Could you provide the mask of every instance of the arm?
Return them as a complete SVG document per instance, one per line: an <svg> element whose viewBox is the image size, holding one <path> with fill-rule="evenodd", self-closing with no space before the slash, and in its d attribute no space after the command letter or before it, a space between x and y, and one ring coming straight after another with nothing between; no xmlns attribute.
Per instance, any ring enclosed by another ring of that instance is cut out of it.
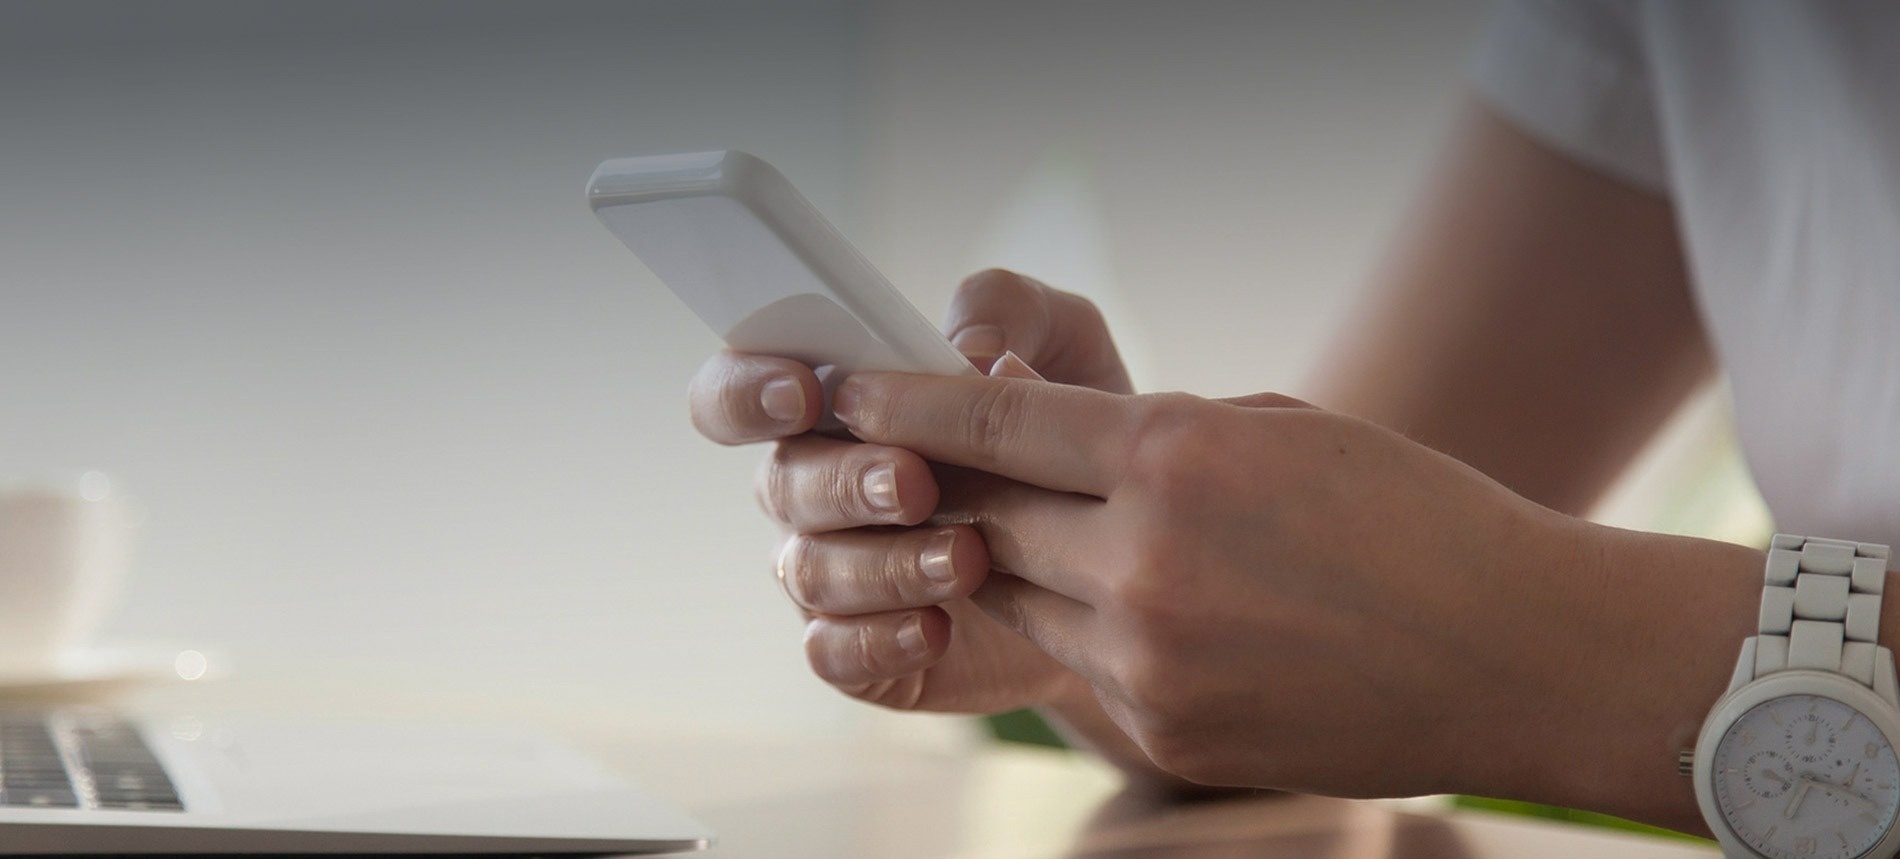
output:
<svg viewBox="0 0 1900 859"><path fill-rule="evenodd" d="M1686 277L1671 206L1665 199L1593 171L1540 144L1475 103L1468 105L1409 225L1376 276L1362 307L1333 344L1310 388L1317 402L1394 429L1465 462L1526 497L1570 515L1586 512L1689 393L1712 373L1712 358ZM1131 773L1179 788L1112 724L1087 689L1057 698L1048 712L1080 744L1095 747ZM1713 702L1730 653L1715 646L1708 669L1707 700ZM1676 556L1696 549L1664 538L1644 545ZM1755 561L1721 552L1730 567L1752 572ZM1695 706L1667 718L1699 720ZM1679 786L1666 781L1653 787L1666 796ZM1751 592L1745 584L1733 599L1745 604ZM1678 825L1695 825L1692 806ZM1542 794L1553 785L1537 784L1524 789Z"/></svg>
<svg viewBox="0 0 1900 859"><path fill-rule="evenodd" d="M1167 784L1265 785L1351 795L1465 791L1590 807L1677 826L1696 826L1694 800L1670 767L1671 752L1716 697L1750 619L1761 556L1730 545L1601 529L1533 505L1458 463L1365 424L1270 396L1216 404L1181 395L1137 398L1027 380L882 379L868 373L852 383L862 448L822 440L786 441L766 474L765 506L802 533L780 573L811 621L807 642L814 670L850 694L895 707L983 712L1039 704L1133 774ZM1708 366L1661 203L1578 170L1480 114L1472 114L1428 203L1419 236L1405 244L1379 306L1319 390L1335 404L1393 423L1486 469L1531 498L1568 511L1584 507ZM695 416L715 439L736 441L794 435L809 427L818 386L806 370L767 359L716 358L695 389ZM894 532L842 532L863 525L916 525L935 514L941 527L973 529L951 555L955 587L922 585L915 548ZM1592 292L1582 271L1672 272L1676 303L1634 288ZM1013 480L977 487L938 486L914 452ZM875 459L892 460L895 508L878 512L855 489ZM1017 348L1048 369L1081 352L1016 343L1017 326L1003 320L998 341L969 355ZM800 381L793 419L773 425L765 381L777 372ZM1576 228L1595 219L1652 252L1621 257L1617 241L1593 247ZM1549 310L1556 298L1516 301L1514 286L1530 275L1577 306ZM1035 290L984 304L998 308L1038 307ZM1624 340L1605 346L1586 332L1611 323ZM914 619L924 622L910 652L900 630ZM1490 246L1459 254L1451 240L1491 242ZM1585 310L1608 294L1620 309ZM1571 195L1544 207L1543 188ZM1695 606L1700 623L1682 623L1683 606Z"/></svg>
<svg viewBox="0 0 1900 859"><path fill-rule="evenodd" d="M1201 784L1268 787L1341 796L1472 793L1586 808L1693 831L1701 826L1690 785L1675 773L1674 758L1720 693L1755 616L1763 554L1743 546L1603 527L1534 504L1466 465L1375 425L1270 393L1216 402L1182 394L1126 396L1028 380L860 373L843 384L834 402L840 417L866 442L911 450L927 459L1008 477L1032 489L1011 491L973 521L1000 571L970 596L983 611L1089 682L1106 715L1157 768Z"/></svg>
<svg viewBox="0 0 1900 859"><path fill-rule="evenodd" d="M1665 199L1585 168L1528 137L1474 103L1462 113L1450 146L1409 225L1376 277L1368 298L1337 339L1309 390L1317 403L1371 420L1460 459L1530 499L1572 515L1586 512L1692 389L1711 374L1712 358L1689 287L1671 207Z"/></svg>
<svg viewBox="0 0 1900 859"><path fill-rule="evenodd" d="M1721 692L1759 596L1761 553L1723 543L1603 528L1577 519L1711 367L1666 201L1580 167L1476 108L1469 111L1412 228L1379 279L1372 301L1323 365L1314 396L1453 456L1448 459L1357 422L1270 396L1214 404L1179 395L1121 399L1014 383L856 378L859 436L1052 489L1032 510L977 523L1013 576L975 594L981 606L1087 679L1108 705L1104 712L1160 768L1202 783L1283 787L1349 796L1465 791L1571 805L1697 831L1702 825L1689 784L1674 774L1673 758Z"/></svg>
<svg viewBox="0 0 1900 859"><path fill-rule="evenodd" d="M1532 500L1573 516L1586 513L1687 395L1713 373L1713 358L1689 284L1669 201L1576 163L1511 126L1474 100L1459 118L1454 137L1405 232L1380 269L1361 307L1331 347L1310 387L1316 401L1384 425L1465 462ZM1658 605L1701 605L1702 628L1639 611L1626 613L1623 635L1681 655L1671 672L1681 694L1655 693L1630 702L1650 726L1640 741L1617 744L1636 753L1570 761L1581 770L1564 777L1535 765L1503 775L1498 792L1601 808L1698 832L1703 827L1687 785L1660 771L1669 750L1689 745L1707 707L1719 695L1757 593L1757 555L1674 538L1623 533L1603 556L1629 569L1710 566L1728 572L1699 579L1653 578ZM1591 782L1619 782L1629 787L1606 796L1583 789Z"/></svg>

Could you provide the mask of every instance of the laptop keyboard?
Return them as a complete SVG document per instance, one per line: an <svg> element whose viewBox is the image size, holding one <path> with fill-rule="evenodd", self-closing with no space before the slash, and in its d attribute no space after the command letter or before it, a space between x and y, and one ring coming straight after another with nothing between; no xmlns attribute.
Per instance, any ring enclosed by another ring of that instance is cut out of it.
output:
<svg viewBox="0 0 1900 859"><path fill-rule="evenodd" d="M24 807L150 811L184 811L184 806L165 770L133 725L112 714L92 711L76 712L0 711L0 807Z"/></svg>

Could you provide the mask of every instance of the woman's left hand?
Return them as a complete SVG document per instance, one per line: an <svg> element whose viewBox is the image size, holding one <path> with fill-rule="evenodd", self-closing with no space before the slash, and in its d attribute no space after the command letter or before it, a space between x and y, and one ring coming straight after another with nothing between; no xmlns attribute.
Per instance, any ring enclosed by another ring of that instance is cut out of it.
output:
<svg viewBox="0 0 1900 859"><path fill-rule="evenodd" d="M1578 696L1625 694L1642 655L1623 651L1654 645L1644 610L1617 616L1600 528L1532 504L1467 466L1372 424L1270 393L1220 402L1180 394L1125 396L1031 380L862 373L841 387L835 411L865 441L909 449L932 461L1003 475L985 496L943 498L938 521L970 523L983 533L996 571L972 598L980 607L1089 680L1109 713L1159 766L1193 781L1351 795L1403 795L1514 786L1508 769L1541 766L1524 755L1583 741ZM1686 660L1706 675L1707 659Z"/></svg>

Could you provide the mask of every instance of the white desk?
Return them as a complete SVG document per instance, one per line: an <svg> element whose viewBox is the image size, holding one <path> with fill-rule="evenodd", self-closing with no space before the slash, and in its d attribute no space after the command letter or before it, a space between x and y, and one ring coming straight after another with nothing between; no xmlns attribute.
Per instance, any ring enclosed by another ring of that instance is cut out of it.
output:
<svg viewBox="0 0 1900 859"><path fill-rule="evenodd" d="M1096 857L1122 859L1273 857L1308 859L1489 859L1616 857L1620 859L1711 859L1717 852L1696 844L1474 812L1453 812L1431 801L1367 802L1269 794L1188 805L1158 805L1121 793L1116 773L1092 758L1062 752L990 745L971 753L936 753L869 743L825 743L787 737L739 736L695 727L642 725L637 714L603 712L556 701L444 691L420 678L374 677L363 673L317 670L306 674L88 691L159 712L326 715L373 719L501 724L558 736L696 814L720 834L710 857L725 859L1014 859L1018 857Z"/></svg>

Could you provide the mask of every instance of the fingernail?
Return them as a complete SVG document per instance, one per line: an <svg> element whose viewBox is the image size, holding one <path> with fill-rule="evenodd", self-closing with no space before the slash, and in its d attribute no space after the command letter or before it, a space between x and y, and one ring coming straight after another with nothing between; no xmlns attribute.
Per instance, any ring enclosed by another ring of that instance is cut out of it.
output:
<svg viewBox="0 0 1900 859"><path fill-rule="evenodd" d="M953 565L952 556L955 538L955 531L946 531L933 539L921 556L920 566L925 576L934 583L947 584L956 581L956 572Z"/></svg>
<svg viewBox="0 0 1900 859"><path fill-rule="evenodd" d="M968 326L956 333L952 338L952 343L967 357L980 364L985 361L993 361L1005 351L1005 332L999 326L986 324Z"/></svg>
<svg viewBox="0 0 1900 859"><path fill-rule="evenodd" d="M847 381L839 386L833 396L832 406L834 415L842 422L848 425L855 425L856 412L860 402L860 397L856 386Z"/></svg>
<svg viewBox="0 0 1900 859"><path fill-rule="evenodd" d="M1021 378L1041 381L1045 380L1043 376L1032 368L1013 351L1008 351L1002 357L998 359L990 370L989 375L993 377Z"/></svg>
<svg viewBox="0 0 1900 859"><path fill-rule="evenodd" d="M788 377L781 377L772 380L763 386L760 397L762 407L767 416L780 423L791 423L799 420L805 415L805 398L803 387L795 379Z"/></svg>
<svg viewBox="0 0 1900 859"><path fill-rule="evenodd" d="M899 647L908 655L915 656L923 654L929 647L922 628L923 624L921 615L912 614L900 627L896 636Z"/></svg>
<svg viewBox="0 0 1900 859"><path fill-rule="evenodd" d="M864 495L870 504L877 509L884 512L894 512L900 507L895 479L895 466L891 463L884 463L873 467L864 474L862 482Z"/></svg>

